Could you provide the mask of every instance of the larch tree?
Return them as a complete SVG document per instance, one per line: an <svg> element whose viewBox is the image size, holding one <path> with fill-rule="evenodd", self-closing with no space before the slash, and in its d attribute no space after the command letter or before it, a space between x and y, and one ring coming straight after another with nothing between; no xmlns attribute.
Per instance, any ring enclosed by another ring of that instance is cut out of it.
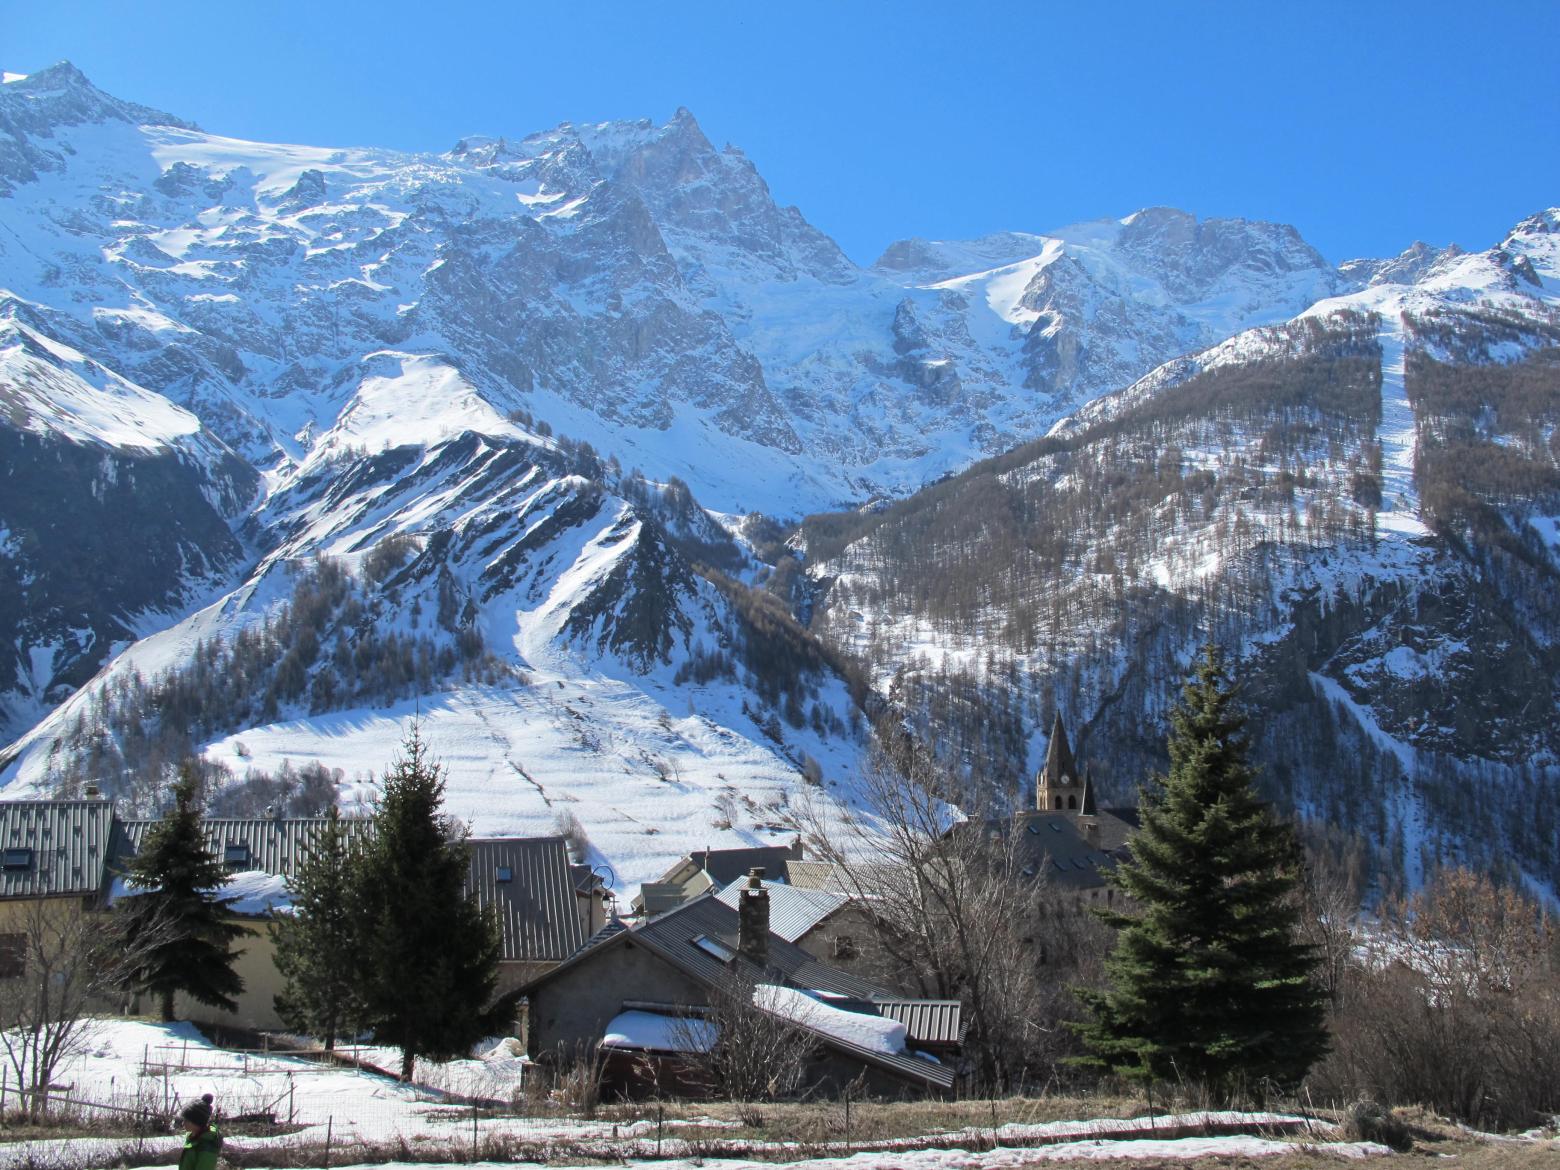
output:
<svg viewBox="0 0 1560 1170"><path fill-rule="evenodd" d="M373 815L373 830L355 870L352 886L357 952L356 969L364 1019L379 1042L402 1048L402 1080L411 1080L417 1057L448 1059L466 1055L475 1041L512 1021L512 997L494 1001L502 945L498 924L465 890L470 858L463 825L441 813L445 781L414 726L402 744L402 754L385 775L382 794Z"/></svg>
<svg viewBox="0 0 1560 1170"><path fill-rule="evenodd" d="M290 908L273 913L276 967L286 983L274 1000L279 1017L290 1027L322 1039L326 1051L333 1050L335 1039L361 1018L355 963L358 943L351 895L356 863L337 809L332 805L325 822L312 841L307 859L300 865L290 883Z"/></svg>
<svg viewBox="0 0 1560 1170"><path fill-rule="evenodd" d="M237 955L233 943L250 932L230 919L231 900L219 894L227 878L221 862L205 847L198 773L194 767L185 763L173 788L174 802L157 825L152 826L126 874L135 892L119 904L127 945L137 949L139 961L129 981L134 990L158 996L161 1016L166 1021L174 1020L174 996L181 992L206 1005L232 1012L245 983L233 968Z"/></svg>
<svg viewBox="0 0 1560 1170"><path fill-rule="evenodd" d="M1095 1063L1137 1080L1199 1084L1218 1102L1295 1085L1326 1050L1325 996L1316 978L1317 956L1299 937L1301 855L1292 828L1276 820L1256 792L1239 713L1217 649L1207 648L1172 715L1169 774L1143 791L1140 829L1129 841L1130 856L1115 869L1110 881L1130 902L1103 916L1120 930L1106 965L1108 987L1079 993L1093 1016L1079 1028Z"/></svg>

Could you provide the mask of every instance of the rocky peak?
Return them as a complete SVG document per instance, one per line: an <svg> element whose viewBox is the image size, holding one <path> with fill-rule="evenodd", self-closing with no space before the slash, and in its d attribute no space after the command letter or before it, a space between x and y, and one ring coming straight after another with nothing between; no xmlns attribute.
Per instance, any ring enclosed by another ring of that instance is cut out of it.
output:
<svg viewBox="0 0 1560 1170"><path fill-rule="evenodd" d="M1174 297L1188 300L1207 296L1215 285L1240 272L1262 277L1309 271L1332 273L1331 265L1289 225L1238 218L1198 220L1194 215L1174 208L1154 207L1124 218L1115 251L1134 259L1156 275Z"/></svg>
<svg viewBox="0 0 1560 1170"><path fill-rule="evenodd" d="M68 61L62 61L6 85L0 92L0 131L8 130L47 134L55 127L118 120L140 125L164 125L196 130L195 124L158 110L116 98L95 87L81 70Z"/></svg>

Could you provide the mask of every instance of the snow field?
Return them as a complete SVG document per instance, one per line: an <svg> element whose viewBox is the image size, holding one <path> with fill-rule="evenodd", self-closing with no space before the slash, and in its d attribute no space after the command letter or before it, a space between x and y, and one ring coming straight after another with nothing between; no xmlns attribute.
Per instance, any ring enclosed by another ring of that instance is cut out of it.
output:
<svg viewBox="0 0 1560 1170"><path fill-rule="evenodd" d="M403 1085L383 1075L321 1064L295 1057L233 1052L214 1047L190 1024L157 1024L115 1019L97 1022L84 1053L69 1060L56 1079L76 1099L170 1113L207 1092L213 1095L219 1115L270 1111L303 1127L296 1133L267 1137L230 1137L235 1150L254 1151L323 1145L327 1135L349 1164L355 1149L401 1142L463 1162L470 1157L473 1132L480 1144L500 1140L578 1145L581 1151L618 1160L670 1155L654 1164L674 1169L712 1163L724 1170L760 1170L775 1163L739 1159L698 1160L684 1135L692 1129L722 1131L736 1123L707 1118L658 1122L484 1116L447 1099L445 1093L509 1101L519 1089L526 1064L501 1043L482 1058L435 1065L419 1063L413 1084ZM1303 1144L1252 1136L1143 1138L1145 1124L1161 1128L1293 1127L1303 1119L1277 1114L1212 1113L1143 1118L1066 1121L939 1133L930 1137L941 1147L966 1141L977 1149L995 1141L996 1150L907 1149L916 1139L867 1143L876 1148L844 1157L809 1158L792 1164L811 1170L963 1170L967 1167L1015 1167L1040 1161L1271 1155L1306 1149L1353 1158L1388 1152L1381 1146L1323 1141ZM169 1135L130 1140L96 1138L0 1143L0 1167L35 1165L38 1157L117 1160L127 1151L173 1153L183 1138ZM783 1156L785 1144L772 1141L727 1143L721 1146ZM381 1066L398 1067L395 1050L347 1049ZM1315 1122L1321 1138L1329 1127Z"/></svg>

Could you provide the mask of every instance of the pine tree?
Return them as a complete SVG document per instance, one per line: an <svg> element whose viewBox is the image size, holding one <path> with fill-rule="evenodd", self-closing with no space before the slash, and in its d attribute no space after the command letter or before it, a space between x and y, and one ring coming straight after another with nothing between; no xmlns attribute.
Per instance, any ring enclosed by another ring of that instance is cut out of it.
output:
<svg viewBox="0 0 1560 1170"><path fill-rule="evenodd" d="M120 903L130 945L144 948L145 956L132 981L135 990L158 995L163 1020L174 1019L174 993L181 992L204 1004L232 1012L244 983L233 967L237 954L230 944L250 932L229 920L231 901L218 895L227 878L220 862L204 845L198 771L186 761L173 790L174 803L160 822L151 828L127 873L131 883L144 891Z"/></svg>
<svg viewBox="0 0 1560 1170"><path fill-rule="evenodd" d="M354 965L357 943L352 912L352 886L356 864L336 807L330 807L327 820L312 841L309 854L290 882L291 909L274 915L275 963L286 984L274 1000L278 1014L289 1027L322 1038L326 1051L332 1051L336 1037L361 1016Z"/></svg>
<svg viewBox="0 0 1560 1170"><path fill-rule="evenodd" d="M383 793L373 816L373 833L355 870L353 909L359 942L357 968L365 1020L379 1041L402 1048L402 1080L410 1080L417 1056L443 1060L466 1055L471 1044L493 1030L511 1008L508 1000L492 1004L502 944L497 922L464 893L470 858L462 825L440 814L445 783L414 726L403 744L403 754L385 776Z"/></svg>
<svg viewBox="0 0 1560 1170"><path fill-rule="evenodd" d="M1094 1062L1135 1079L1200 1083L1219 1101L1297 1083L1327 1048L1323 995L1315 977L1317 961L1312 948L1298 942L1300 854L1292 828L1275 820L1255 791L1242 726L1218 651L1209 646L1172 717L1169 775L1143 792L1140 829L1129 841L1130 856L1111 875L1111 884L1131 900L1125 908L1104 916L1121 930L1107 963L1108 989L1080 993L1094 1018L1079 1027Z"/></svg>

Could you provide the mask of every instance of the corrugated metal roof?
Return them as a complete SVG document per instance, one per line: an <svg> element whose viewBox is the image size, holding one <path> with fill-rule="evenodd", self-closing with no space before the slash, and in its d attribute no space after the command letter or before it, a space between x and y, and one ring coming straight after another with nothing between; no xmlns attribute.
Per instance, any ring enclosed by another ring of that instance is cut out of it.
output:
<svg viewBox="0 0 1560 1170"><path fill-rule="evenodd" d="M926 1043L959 1044L963 1039L962 1004L956 1000L900 1000L874 1001L874 1006L879 1013L905 1024L909 1037Z"/></svg>
<svg viewBox="0 0 1560 1170"><path fill-rule="evenodd" d="M580 950L585 940L565 838L557 836L536 838L470 838L471 854L468 889L474 892L481 906L497 911L503 934L503 959L508 960L563 960Z"/></svg>
<svg viewBox="0 0 1560 1170"><path fill-rule="evenodd" d="M314 843L328 822L326 818L218 818L202 821L206 849L232 870L256 870L291 878L308 858ZM365 818L342 818L338 821L350 846L366 839L372 831L372 822ZM134 820L122 822L132 856L140 849L155 820Z"/></svg>
<svg viewBox="0 0 1560 1170"><path fill-rule="evenodd" d="M107 884L110 860L120 848L115 832L116 821L111 803L101 800L66 800L58 801L6 801L0 803L0 899L62 895L82 896L101 893Z"/></svg>
<svg viewBox="0 0 1560 1170"><path fill-rule="evenodd" d="M765 881L763 885L769 896L770 931L793 944L849 901L844 895L827 891L798 889L789 885ZM732 909L739 908L741 890L747 886L747 878L737 878L717 895L718 900Z"/></svg>
<svg viewBox="0 0 1560 1170"><path fill-rule="evenodd" d="M875 890L900 888L903 884L903 867L881 862L869 862L851 865L849 872L832 862L800 860L790 862L788 868L788 882L798 888L840 893L853 897L860 893L870 896Z"/></svg>

